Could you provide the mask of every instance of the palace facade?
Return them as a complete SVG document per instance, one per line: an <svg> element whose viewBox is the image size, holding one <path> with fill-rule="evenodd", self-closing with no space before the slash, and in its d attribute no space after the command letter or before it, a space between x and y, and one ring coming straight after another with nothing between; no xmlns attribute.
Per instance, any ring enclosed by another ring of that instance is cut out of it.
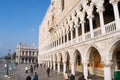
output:
<svg viewBox="0 0 120 80"><path fill-rule="evenodd" d="M83 72L84 75L87 80L88 73L95 75L104 77L104 80L112 80L114 72L114 71L119 70L120 70L120 0L51 0L51 3L42 22L40 26L39 33L39 52L38 61L40 64L44 63L48 67L52 68L59 73L61 72L65 73L65 71L70 71L70 73L75 74L77 73L75 72Z"/></svg>
<svg viewBox="0 0 120 80"><path fill-rule="evenodd" d="M38 48L36 48L33 46L29 46L21 44L18 44L16 48L16 62L19 63L37 63L38 61Z"/></svg>

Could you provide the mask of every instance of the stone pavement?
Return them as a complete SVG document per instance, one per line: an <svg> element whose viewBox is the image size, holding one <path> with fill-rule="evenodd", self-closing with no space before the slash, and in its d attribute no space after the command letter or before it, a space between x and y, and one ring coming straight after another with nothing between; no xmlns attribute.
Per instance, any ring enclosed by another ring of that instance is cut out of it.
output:
<svg viewBox="0 0 120 80"><path fill-rule="evenodd" d="M29 66L27 67L30 68L30 65L26 64L19 64L12 72L11 70L10 78L7 80L25 80L25 79L29 74L30 76L30 72L29 71L26 75L25 70L25 66ZM39 77L39 80L65 80L63 78L63 74L58 74L55 72L51 71L50 73L50 77L47 76L47 72L45 71L48 69L44 68L39 68L33 71L36 72L37 72ZM33 74L31 77L33 78ZM33 79L32 78L32 80L33 80Z"/></svg>
<svg viewBox="0 0 120 80"><path fill-rule="evenodd" d="M1 80L25 80L25 79L29 74L30 76L30 72L29 71L26 75L25 70L25 66L28 66L29 69L31 64L19 64L17 67L10 72L10 78L9 79L5 78L6 79L0 79ZM47 68L42 67L41 69L40 67L37 69L33 71L36 72L37 72L39 77L39 80L64 80L63 75L64 74L60 73L58 75L58 73L51 70L50 73L50 77L47 77L47 71L46 73ZM94 78L93 76L92 80L105 80L103 78L99 77ZM78 75L79 77L80 73L77 73L76 78L75 80L78 80ZM33 78L33 74L31 77Z"/></svg>
<svg viewBox="0 0 120 80"><path fill-rule="evenodd" d="M0 60L0 80L4 80L5 70L4 64L6 64L6 62L2 60Z"/></svg>

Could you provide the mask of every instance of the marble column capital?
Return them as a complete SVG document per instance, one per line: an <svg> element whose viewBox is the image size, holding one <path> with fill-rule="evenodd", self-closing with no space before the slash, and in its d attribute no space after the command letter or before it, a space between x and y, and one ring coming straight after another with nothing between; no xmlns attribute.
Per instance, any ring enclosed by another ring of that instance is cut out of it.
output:
<svg viewBox="0 0 120 80"><path fill-rule="evenodd" d="M85 61L87 62L83 62L81 63L85 66L89 66L88 65L89 62Z"/></svg>
<svg viewBox="0 0 120 80"><path fill-rule="evenodd" d="M93 19L94 15L88 15L87 18L89 19Z"/></svg>
<svg viewBox="0 0 120 80"><path fill-rule="evenodd" d="M81 20L80 23L83 24L85 23L85 20Z"/></svg>
<svg viewBox="0 0 120 80"><path fill-rule="evenodd" d="M71 64L74 64L76 62L74 61L70 61Z"/></svg>
<svg viewBox="0 0 120 80"><path fill-rule="evenodd" d="M97 10L98 13L101 13L105 11L104 7L98 7Z"/></svg>
<svg viewBox="0 0 120 80"><path fill-rule="evenodd" d="M101 63L104 65L102 66L106 67L110 67L113 63L113 62L109 60Z"/></svg>
<svg viewBox="0 0 120 80"><path fill-rule="evenodd" d="M113 4L118 4L118 3L120 0L110 0L110 3Z"/></svg>
<svg viewBox="0 0 120 80"><path fill-rule="evenodd" d="M75 27L76 28L80 27L80 24L79 23L75 24L74 28Z"/></svg>

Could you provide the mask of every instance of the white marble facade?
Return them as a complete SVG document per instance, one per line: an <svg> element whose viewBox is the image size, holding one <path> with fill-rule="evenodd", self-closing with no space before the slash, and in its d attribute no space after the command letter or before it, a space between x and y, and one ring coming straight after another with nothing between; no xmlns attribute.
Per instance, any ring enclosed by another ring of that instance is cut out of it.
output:
<svg viewBox="0 0 120 80"><path fill-rule="evenodd" d="M38 63L38 48L36 48L33 46L29 46L21 44L18 44L16 48L16 62L19 63L31 64L32 63Z"/></svg>
<svg viewBox="0 0 120 80"><path fill-rule="evenodd" d="M51 3L41 24L39 30L39 53L38 60L39 64L43 64L42 63L46 64L46 66L53 68L53 70L57 71L58 73L61 72L65 73L65 71L69 71L74 74L76 74L76 71L83 72L84 75L87 80L88 73L88 69L90 73L95 75L104 77L104 80L112 80L113 76L114 70L119 70L120 68L120 39L120 0L51 0Z"/></svg>

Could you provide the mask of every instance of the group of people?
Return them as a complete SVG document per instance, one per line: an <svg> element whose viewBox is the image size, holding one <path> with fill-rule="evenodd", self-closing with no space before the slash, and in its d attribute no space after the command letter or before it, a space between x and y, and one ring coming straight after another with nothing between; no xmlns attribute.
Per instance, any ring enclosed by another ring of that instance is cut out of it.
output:
<svg viewBox="0 0 120 80"><path fill-rule="evenodd" d="M64 79L66 80L70 79L71 80L75 80L75 76L72 74L69 76L66 71L64 74Z"/></svg>
<svg viewBox="0 0 120 80"><path fill-rule="evenodd" d="M36 71L33 77L33 80L38 80L38 75ZM29 74L26 78L26 80L32 80L31 76Z"/></svg>
<svg viewBox="0 0 120 80"><path fill-rule="evenodd" d="M75 80L75 75L72 74L69 76L66 71L64 74L64 80ZM78 80L85 80L87 79L85 79L83 74L81 74L78 78ZM89 77L88 75L87 80L93 80L89 78L91 77L90 76Z"/></svg>
<svg viewBox="0 0 120 80"><path fill-rule="evenodd" d="M26 80L31 80L31 77L33 75L33 71L34 71L37 66L38 69L37 65L35 68L35 64L34 66L34 70L32 65L31 64L30 68L30 72L31 76L29 74L26 78ZM33 78L33 80L38 80L38 76L37 72L35 72ZM28 73L28 67L26 65L25 70L25 72Z"/></svg>
<svg viewBox="0 0 120 80"><path fill-rule="evenodd" d="M75 80L75 75L73 74L68 75L66 71L64 74L64 80ZM32 80L31 77L33 75L33 72L36 67L35 68L35 64L33 69L33 66L31 64L30 69L31 76L29 74L26 78L26 80ZM38 76L37 72L35 72L33 78L33 80L38 80ZM85 79L83 74L81 74L78 78L78 80L85 80L87 79ZM48 66L47 71L47 75L49 78L50 74L50 68ZM25 68L26 71L24 72L28 73L28 67ZM89 76L88 75L87 80L90 80L91 80Z"/></svg>

